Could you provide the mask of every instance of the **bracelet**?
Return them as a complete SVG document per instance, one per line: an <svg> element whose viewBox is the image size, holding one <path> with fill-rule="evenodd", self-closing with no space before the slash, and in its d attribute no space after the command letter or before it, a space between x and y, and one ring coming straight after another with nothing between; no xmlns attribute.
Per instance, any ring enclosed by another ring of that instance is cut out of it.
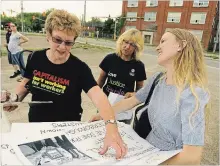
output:
<svg viewBox="0 0 220 166"><path fill-rule="evenodd" d="M117 121L113 119L111 119L106 121L105 120L105 125L110 124L108 123L113 124L117 124Z"/></svg>

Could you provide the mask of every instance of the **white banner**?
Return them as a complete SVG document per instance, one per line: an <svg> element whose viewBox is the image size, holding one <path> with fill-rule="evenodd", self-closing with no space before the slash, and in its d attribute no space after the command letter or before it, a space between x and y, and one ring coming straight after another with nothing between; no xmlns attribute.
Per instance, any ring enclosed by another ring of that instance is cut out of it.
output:
<svg viewBox="0 0 220 166"><path fill-rule="evenodd" d="M179 151L162 152L137 135L130 126L123 123L118 122L119 131L128 148L128 153L122 160L115 160L115 151L111 147L105 155L99 155L99 151L103 145L103 141L105 134L105 126L103 121L99 121L97 122L88 123L70 122L37 123L25 123L13 124L10 136L10 144L13 148L16 155L22 164L27 165L67 165L117 165L156 165L161 163L179 152ZM9 156L5 163L9 165Z"/></svg>

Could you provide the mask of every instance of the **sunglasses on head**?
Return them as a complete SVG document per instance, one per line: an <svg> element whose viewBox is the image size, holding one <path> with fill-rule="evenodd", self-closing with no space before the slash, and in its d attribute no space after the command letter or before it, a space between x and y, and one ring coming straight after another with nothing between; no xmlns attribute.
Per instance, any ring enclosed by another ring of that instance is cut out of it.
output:
<svg viewBox="0 0 220 166"><path fill-rule="evenodd" d="M68 46L73 46L75 43L75 41L63 41L63 40L52 36L52 41L57 44L62 44L64 42L65 45Z"/></svg>

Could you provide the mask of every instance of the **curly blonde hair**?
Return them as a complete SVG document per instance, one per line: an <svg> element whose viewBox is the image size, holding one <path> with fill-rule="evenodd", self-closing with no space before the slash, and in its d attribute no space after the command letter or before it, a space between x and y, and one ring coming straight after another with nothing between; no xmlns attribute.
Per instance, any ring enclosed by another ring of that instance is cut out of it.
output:
<svg viewBox="0 0 220 166"><path fill-rule="evenodd" d="M48 35L52 35L52 31L55 30L65 31L68 35L72 35L75 34L77 39L78 35L79 36L81 29L81 23L77 16L71 14L64 10L53 10L47 17L46 21L45 22L45 28L46 32Z"/></svg>
<svg viewBox="0 0 220 166"><path fill-rule="evenodd" d="M134 42L134 43L137 47L136 51L135 49L134 57L131 57L135 59L135 60L139 60L143 50L144 45L144 41L140 31L136 29L132 29L134 28L130 29L124 32L118 39L116 43L116 51L117 55L121 57L122 56L121 47L121 46L123 42L123 40L126 40Z"/></svg>

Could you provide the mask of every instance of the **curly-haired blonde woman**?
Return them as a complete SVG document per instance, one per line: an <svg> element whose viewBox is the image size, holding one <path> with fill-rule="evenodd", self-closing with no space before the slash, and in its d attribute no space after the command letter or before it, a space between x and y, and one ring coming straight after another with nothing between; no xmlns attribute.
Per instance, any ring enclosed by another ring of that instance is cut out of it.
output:
<svg viewBox="0 0 220 166"><path fill-rule="evenodd" d="M146 75L145 68L144 64L140 61L140 57L143 50L144 42L143 38L140 31L136 29L130 29L126 31L118 38L116 48L116 53L108 54L102 61L99 66L101 69L100 75L97 81L98 85L103 89L104 93L108 96L110 92L124 96L127 98L133 96L134 92L142 88L145 80L146 80ZM117 120L124 122L128 124L131 122L132 116L132 112L124 112L124 113L116 115Z"/></svg>
<svg viewBox="0 0 220 166"><path fill-rule="evenodd" d="M166 71L155 88L148 106L148 113L149 119L152 129L148 136L147 135L146 140L159 149L167 151L171 150L182 149L180 153L168 160L162 164L173 164L177 165L186 164L199 164L201 159L202 151L204 145L205 123L205 108L210 98L207 86L207 77L205 67L203 51L200 43L196 37L186 30L180 29L171 29L162 36L159 46L156 48L158 52L158 64L164 67ZM133 96L131 98L125 99L118 103L113 107L116 112L124 111L130 109L139 104L145 102L150 90L152 84L158 73L149 79L148 83ZM93 120L100 119L97 115ZM145 128L143 125L143 131Z"/></svg>
<svg viewBox="0 0 220 166"><path fill-rule="evenodd" d="M25 96L27 95L28 91L25 86L29 81L29 85L32 95L32 101L51 101L54 103L46 104L40 104L29 107L29 122L43 122L66 121L80 121L82 112L81 103L81 95L82 89L89 96L100 112L105 121L106 129L106 136L104 140L104 146L100 153L100 154L104 154L110 146L116 150L116 158L122 158L126 153L126 148L118 131L113 111L106 96L99 87L96 82L88 65L71 54L70 51L80 33L81 25L79 19L75 16L63 10L53 10L48 16L45 23L46 35L47 41L49 42L50 48L34 52L27 64L24 78L21 83L17 88L16 95L10 95L10 93L3 93L7 95L0 98L2 99L9 100L11 96L11 101L22 101ZM15 105L4 106L4 111L13 111L17 106Z"/></svg>

